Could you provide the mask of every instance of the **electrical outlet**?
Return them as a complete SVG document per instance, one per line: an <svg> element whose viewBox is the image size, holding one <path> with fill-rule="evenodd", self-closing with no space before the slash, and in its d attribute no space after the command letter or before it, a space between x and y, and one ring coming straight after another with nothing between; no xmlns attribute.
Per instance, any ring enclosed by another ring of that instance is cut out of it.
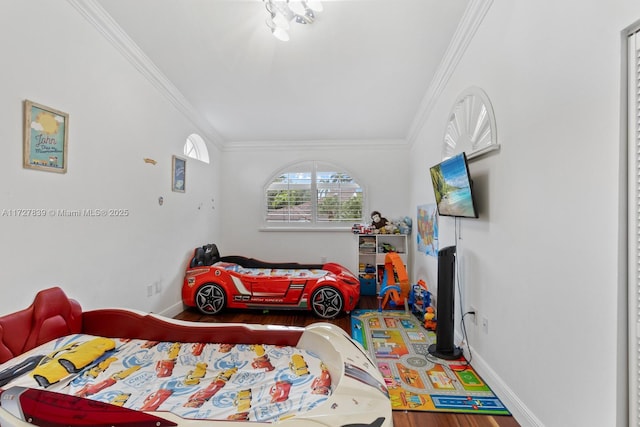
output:
<svg viewBox="0 0 640 427"><path fill-rule="evenodd" d="M488 318L483 316L482 319L482 328L484 333L487 334L488 334Z"/></svg>
<svg viewBox="0 0 640 427"><path fill-rule="evenodd" d="M153 295L153 285L151 284L149 285L147 285L147 297L152 297Z"/></svg>
<svg viewBox="0 0 640 427"><path fill-rule="evenodd" d="M467 315L471 318L471 320L472 324L477 325L478 312L476 308L473 306L469 306L468 311L470 314Z"/></svg>

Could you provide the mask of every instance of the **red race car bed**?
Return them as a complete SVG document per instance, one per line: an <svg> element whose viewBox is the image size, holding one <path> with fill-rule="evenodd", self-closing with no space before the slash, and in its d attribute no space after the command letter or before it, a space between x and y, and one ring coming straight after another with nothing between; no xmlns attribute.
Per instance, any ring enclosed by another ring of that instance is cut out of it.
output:
<svg viewBox="0 0 640 427"><path fill-rule="evenodd" d="M71 426L75 425L110 426L200 426L214 421L220 426L254 425L260 423L288 426L392 426L391 407L383 380L368 356L339 327L326 323L317 323L304 328L270 325L212 324L180 321L124 309L106 309L83 312L77 302L68 298L58 287L39 292L32 305L24 310L0 317L0 420L1 426Z"/></svg>
<svg viewBox="0 0 640 427"><path fill-rule="evenodd" d="M267 262L241 256L221 256L215 243L195 248L193 256L186 270L182 292L182 299L185 305L198 308L203 314L217 314L226 307L256 309L295 309L310 310L318 317L327 319L336 317L343 312L348 313L356 307L360 296L360 286L359 279L345 267L335 263L315 264L281 263Z"/></svg>

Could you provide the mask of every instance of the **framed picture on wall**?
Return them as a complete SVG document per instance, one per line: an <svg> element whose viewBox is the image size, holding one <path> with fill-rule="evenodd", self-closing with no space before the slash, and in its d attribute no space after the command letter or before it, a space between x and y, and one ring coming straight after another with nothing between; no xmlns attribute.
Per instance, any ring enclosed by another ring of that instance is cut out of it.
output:
<svg viewBox="0 0 640 427"><path fill-rule="evenodd" d="M173 155L172 160L172 191L179 192L185 192L186 166L186 159Z"/></svg>
<svg viewBox="0 0 640 427"><path fill-rule="evenodd" d="M67 173L67 153L68 137L69 115L63 112L25 99L24 106L24 130L23 153L23 167L28 168L60 173Z"/></svg>

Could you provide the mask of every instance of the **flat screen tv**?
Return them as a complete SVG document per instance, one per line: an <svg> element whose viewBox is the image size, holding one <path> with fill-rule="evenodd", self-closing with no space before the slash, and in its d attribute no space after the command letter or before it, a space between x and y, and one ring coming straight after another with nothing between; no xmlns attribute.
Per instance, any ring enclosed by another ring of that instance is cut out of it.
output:
<svg viewBox="0 0 640 427"><path fill-rule="evenodd" d="M465 153L464 152L447 159L436 165L430 168L430 172L436 200L438 214L442 216L477 218L478 214L476 208L471 179L469 173L468 165Z"/></svg>

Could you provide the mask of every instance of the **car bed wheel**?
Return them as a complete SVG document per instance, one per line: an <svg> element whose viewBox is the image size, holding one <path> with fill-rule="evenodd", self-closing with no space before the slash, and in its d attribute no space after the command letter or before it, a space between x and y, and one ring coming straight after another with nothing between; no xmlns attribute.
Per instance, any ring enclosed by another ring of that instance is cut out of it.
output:
<svg viewBox="0 0 640 427"><path fill-rule="evenodd" d="M319 317L328 319L336 317L343 310L344 304L343 298L339 291L334 288L327 286L317 289L313 294L311 300L311 307L314 313Z"/></svg>
<svg viewBox="0 0 640 427"><path fill-rule="evenodd" d="M226 305L226 296L224 291L220 285L208 283L200 287L195 294L195 302L197 307L202 313L211 315L219 313Z"/></svg>

